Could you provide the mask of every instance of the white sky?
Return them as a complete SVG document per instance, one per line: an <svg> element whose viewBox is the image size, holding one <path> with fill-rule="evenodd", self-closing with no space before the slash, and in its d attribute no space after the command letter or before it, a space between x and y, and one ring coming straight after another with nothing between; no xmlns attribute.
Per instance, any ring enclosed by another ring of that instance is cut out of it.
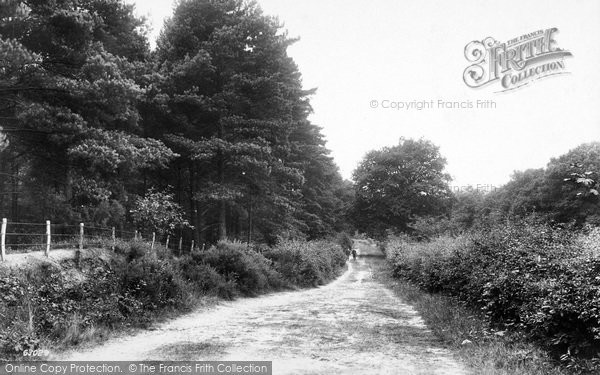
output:
<svg viewBox="0 0 600 375"><path fill-rule="evenodd" d="M478 0L453 1L393 0L258 0L265 13L278 16L292 37L298 36L302 39L288 50L299 66L305 88L319 88L311 102L315 112L310 119L322 127L333 156L345 178L350 178L353 170L366 152L386 146L396 145L400 137L428 139L439 145L448 162L447 170L455 179L452 185L488 185L499 186L507 181L514 170L544 167L548 161L585 142L600 140L600 36L600 0L550 0L489 2ZM555 38L559 47L571 51L574 56L564 61L570 74L546 78L519 90L505 93L494 93L500 86L477 89L468 88L462 81L463 70L469 65L463 54L466 43L491 36L502 42L538 30L553 27L560 29ZM446 101L494 100L498 108L485 110L470 109L405 111L369 107L372 100L410 101L439 99ZM164 18L171 14L172 0L129 0L137 2L138 13L148 15L153 25L153 37L158 36Z"/></svg>

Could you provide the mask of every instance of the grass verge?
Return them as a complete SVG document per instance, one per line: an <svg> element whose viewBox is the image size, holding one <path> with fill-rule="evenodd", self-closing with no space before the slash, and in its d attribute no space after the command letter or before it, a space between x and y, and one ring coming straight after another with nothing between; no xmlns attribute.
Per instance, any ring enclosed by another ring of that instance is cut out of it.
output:
<svg viewBox="0 0 600 375"><path fill-rule="evenodd" d="M375 274L378 279L393 290L397 296L413 306L420 314L430 329L445 345L456 353L459 358L474 374L483 375L562 375L573 374L573 371L561 367L542 350L518 335L494 330L479 313L468 308L459 302L451 298L437 294L430 294L422 291L417 287L404 280L393 278L391 266L382 263L380 271Z"/></svg>

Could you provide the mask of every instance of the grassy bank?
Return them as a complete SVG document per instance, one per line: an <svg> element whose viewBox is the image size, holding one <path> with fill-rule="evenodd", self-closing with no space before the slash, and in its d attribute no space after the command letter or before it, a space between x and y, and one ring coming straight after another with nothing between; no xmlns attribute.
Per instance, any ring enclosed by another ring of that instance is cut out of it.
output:
<svg viewBox="0 0 600 375"><path fill-rule="evenodd" d="M377 275L379 279L393 290L395 294L415 308L435 335L448 347L452 349L474 374L481 375L566 375L572 373L556 365L555 361L543 350L526 340L521 336L493 329L485 318L475 310L467 307L455 299L439 294L428 293L408 281L394 277L392 268L388 265L381 268Z"/></svg>
<svg viewBox="0 0 600 375"><path fill-rule="evenodd" d="M519 360L522 364L538 362L535 358L543 358L539 370L536 364L532 370L518 369L517 373L549 373L545 366L549 357L571 373L598 373L598 363L600 316L598 312L600 308L600 260L598 256L598 229L576 234L559 228L522 223L501 228L490 228L456 238L441 238L424 242L415 242L408 238L392 238L385 244L387 257L395 277L418 287L422 291L437 294L427 303L429 297L419 297L427 306L422 313L433 321L440 320L439 326L456 327L458 333L454 340L500 343L498 347L493 344L481 360L493 358L493 353L506 353L506 361L500 360L498 367L505 368L505 361L512 362L514 356L505 348L516 348L523 358ZM459 318L441 316L447 307L452 315L464 310ZM471 319L479 323L471 327L460 327ZM473 339L465 337L464 332L477 332ZM419 294L418 290L412 289L409 294ZM410 290L409 284L405 284L404 289ZM438 331L441 337L448 333Z"/></svg>
<svg viewBox="0 0 600 375"><path fill-rule="evenodd" d="M114 331L147 326L158 319L188 311L209 301L255 295L283 289L315 286L326 283L337 276L345 266L346 256L339 245L325 241L288 241L271 248L250 247L241 243L222 242L203 252L177 257L161 247L152 252L147 242L120 242L114 253L104 251L104 256L65 260L12 270L0 269L0 360L23 358L23 352L37 349L65 347L102 339Z"/></svg>

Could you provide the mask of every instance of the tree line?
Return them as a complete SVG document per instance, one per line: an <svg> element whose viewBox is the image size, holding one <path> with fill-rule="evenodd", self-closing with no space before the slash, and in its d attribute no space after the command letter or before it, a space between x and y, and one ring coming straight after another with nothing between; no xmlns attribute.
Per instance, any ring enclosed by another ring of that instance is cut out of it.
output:
<svg viewBox="0 0 600 375"><path fill-rule="evenodd" d="M277 19L264 14L255 3L238 0L185 0L178 2L173 14L165 23L153 51L149 47L144 20L135 16L133 6L121 0L2 0L0 10L0 213L13 221L49 219L58 223L83 221L122 228L134 225L161 226L165 230L183 230L199 244L226 238L274 243L278 236L317 238L348 228L346 220L352 194L351 184L342 179L328 151L320 128L309 121L311 90L303 89L299 70L286 49L297 40L289 37Z"/></svg>
<svg viewBox="0 0 600 375"><path fill-rule="evenodd" d="M453 192L450 186L451 178L445 171L446 159L439 153L439 147L426 140L401 139L398 145L373 151L367 154L354 172L355 196L351 217L356 228L373 236L382 238L389 234L408 233L424 238L431 238L441 234L455 235L481 227L501 226L525 219L558 226L577 228L587 225L600 226L600 142L585 143L556 158L551 159L545 168L515 171L508 183L489 192L474 188Z"/></svg>
<svg viewBox="0 0 600 375"><path fill-rule="evenodd" d="M311 91L303 88L299 69L286 51L293 42L276 18L265 15L255 3L241 0L181 0L162 29L154 50L150 49L144 21L134 15L133 6L121 0L1 0L0 5L0 215L14 221L90 222L99 225L141 229L163 233L177 231L197 243L210 243L225 238L273 243L280 237L312 239L355 229L380 238L389 232L465 231L473 226L533 215L551 222L598 223L599 143L587 143L552 161L545 168L515 173L508 184L487 195L477 190L455 193L450 190L451 177L445 171L446 161L437 146L426 140L401 139L397 145L369 152L355 169L352 182L344 181L330 155L320 128L309 121Z"/></svg>

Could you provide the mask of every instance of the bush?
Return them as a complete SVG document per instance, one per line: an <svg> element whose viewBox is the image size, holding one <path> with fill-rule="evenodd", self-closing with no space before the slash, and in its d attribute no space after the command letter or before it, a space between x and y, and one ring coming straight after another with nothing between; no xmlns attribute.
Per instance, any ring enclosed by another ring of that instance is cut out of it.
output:
<svg viewBox="0 0 600 375"><path fill-rule="evenodd" d="M303 287L321 285L338 275L340 270L346 264L347 256L341 247L337 244L325 241L313 241L309 242L301 241L284 241L279 244L265 253L265 256L273 261L276 269L280 272L289 283Z"/></svg>
<svg viewBox="0 0 600 375"><path fill-rule="evenodd" d="M121 283L121 293L124 298L131 297L136 301L137 306L140 301L145 310L151 311L170 306L177 306L182 299L185 287L179 283L176 276L178 271L170 263L152 258L148 256L145 256L132 261L122 270Z"/></svg>
<svg viewBox="0 0 600 375"><path fill-rule="evenodd" d="M131 242L118 238L116 238L114 243L111 238L111 240L105 240L105 242L101 245L105 248L111 248L114 244L115 253L118 254L124 255L128 254L131 248Z"/></svg>
<svg viewBox="0 0 600 375"><path fill-rule="evenodd" d="M211 266L204 263L200 257L195 254L192 256L187 256L179 259L178 267L185 282L189 284L193 287L194 291L207 294L213 294L226 299L233 299L236 293L236 285L235 280L228 280L222 275L218 273L216 269Z"/></svg>
<svg viewBox="0 0 600 375"><path fill-rule="evenodd" d="M429 292L439 292L456 297L472 306L479 308L486 314L490 321L498 325L527 332L531 338L538 340L555 353L587 357L597 354L600 349L600 273L600 259L595 254L593 241L585 241L587 236L595 236L597 231L575 236L566 230L538 224L523 223L479 231L455 238L444 237L428 242L413 242L405 238L392 238L386 243L387 255L396 275L411 280Z"/></svg>
<svg viewBox="0 0 600 375"><path fill-rule="evenodd" d="M37 349L37 345L39 341L36 335L32 335L28 327L30 307L30 293L34 290L29 288L21 275L11 273L0 277L0 316L5 317L4 319L0 319L0 360L10 360L10 353L21 352L26 349ZM11 319L5 319L7 317L11 317Z"/></svg>
<svg viewBox="0 0 600 375"><path fill-rule="evenodd" d="M2 353L1 358L13 358L21 353L24 348L35 349L32 345L40 345L41 339L59 341L70 344L78 342L78 337L93 329L95 325L113 327L124 322L126 318L119 310L119 279L117 274L111 270L109 265L98 259L86 259L82 264L81 272L85 275L85 280L78 280L56 267L43 266L19 275L9 274L0 279L0 288L7 304L3 304L1 314L8 312L13 318L8 325L2 325L0 337ZM63 266L67 268L74 267L73 261L64 261Z"/></svg>
<svg viewBox="0 0 600 375"><path fill-rule="evenodd" d="M339 233L336 239L337 244L344 250L347 256L349 255L351 250L353 246L353 242L349 234L345 232Z"/></svg>
<svg viewBox="0 0 600 375"><path fill-rule="evenodd" d="M225 242L220 242L215 246L211 247L207 252L196 256L198 260L203 261L229 280L234 280L238 290L245 295L255 295L258 293L278 288L280 288L283 284L281 277L271 266L271 262L262 255L256 252L245 244L241 243Z"/></svg>
<svg viewBox="0 0 600 375"><path fill-rule="evenodd" d="M140 259L146 255L151 253L151 246L145 242L139 241L133 241L129 246L129 248L126 253L128 263L135 260Z"/></svg>
<svg viewBox="0 0 600 375"><path fill-rule="evenodd" d="M88 258L81 261L81 268L76 277L63 269L75 269L74 260L63 261L60 267L41 266L21 275L10 274L0 278L0 290L6 303L0 305L1 314L15 318L0 327L0 358L18 358L25 344L30 346L42 340L70 344L76 344L83 338L95 332L97 327L115 328L124 325L143 325L151 319L153 312L163 308L180 306L185 290L184 286L177 281L177 273L166 263L145 256L136 259L127 264L117 262L110 264L98 258Z"/></svg>
<svg viewBox="0 0 600 375"><path fill-rule="evenodd" d="M231 242L221 242L207 251L175 258L166 249L157 247L155 253L151 252L149 244L141 241L118 242L111 261L94 258L81 259L77 268L75 259L62 261L60 267L44 265L34 268L25 274L0 274L0 315L11 319L0 319L0 360L18 359L24 349L35 349L44 342L60 342L67 345L76 344L102 332L102 328L113 329L128 325L144 326L164 310L192 307L196 297L208 294L230 299L238 295L252 295L293 285L305 286L322 284L334 277L345 263L346 257L338 245L327 242L290 242L274 249ZM271 255L266 258L262 253Z"/></svg>

